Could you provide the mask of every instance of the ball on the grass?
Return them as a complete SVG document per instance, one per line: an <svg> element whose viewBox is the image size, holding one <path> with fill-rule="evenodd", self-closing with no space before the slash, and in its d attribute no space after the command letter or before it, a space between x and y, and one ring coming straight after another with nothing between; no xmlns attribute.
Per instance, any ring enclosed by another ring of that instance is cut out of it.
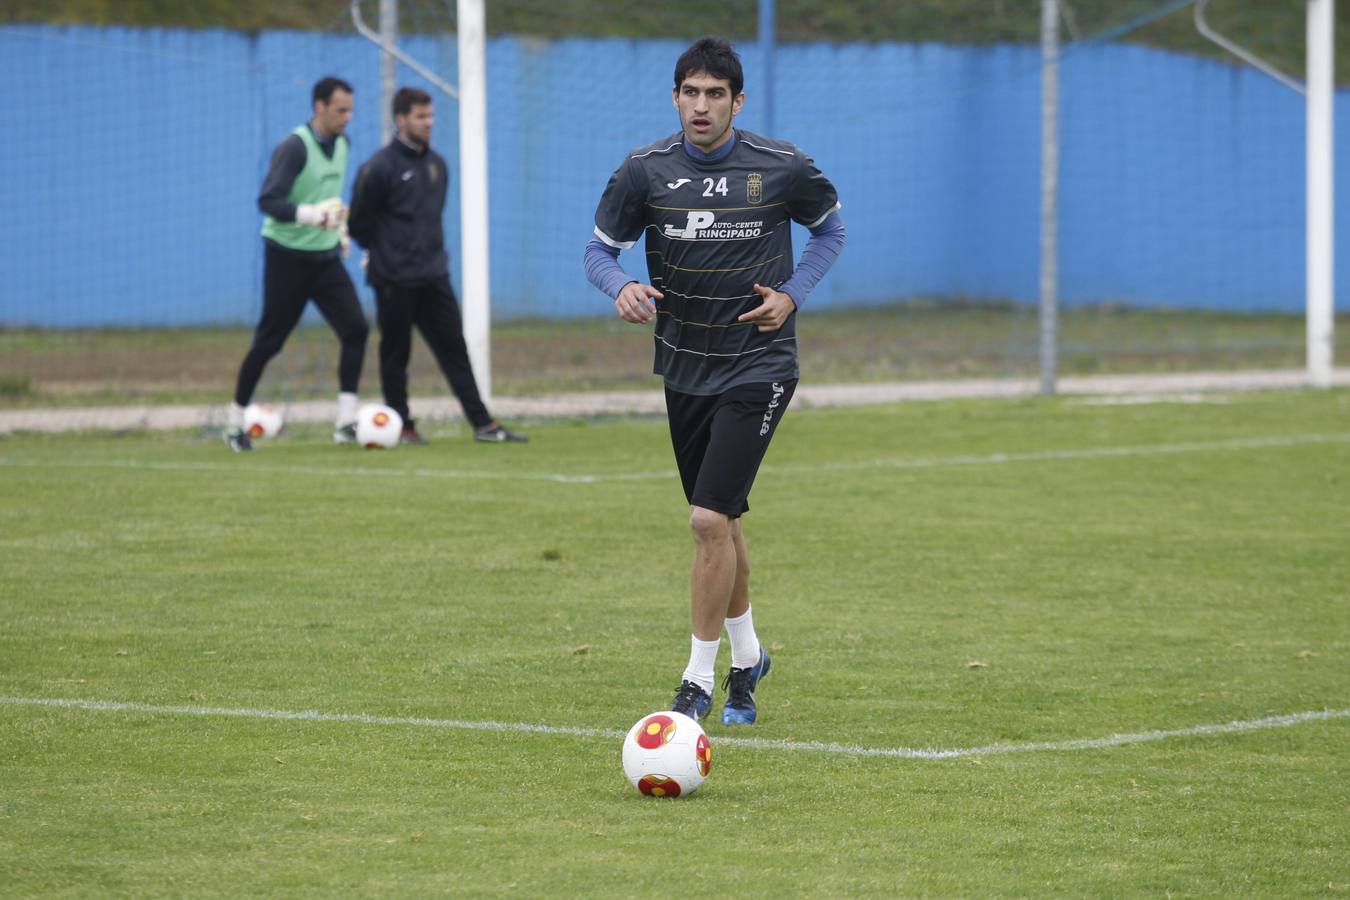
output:
<svg viewBox="0 0 1350 900"><path fill-rule="evenodd" d="M249 437L255 440L275 437L282 431L284 424L282 412L271 404L261 403L251 403L244 410L244 428Z"/></svg>
<svg viewBox="0 0 1350 900"><path fill-rule="evenodd" d="M395 449L399 444L403 423L401 417L394 409L380 404L366 404L358 410L356 433L357 441L360 445L368 449Z"/></svg>
<svg viewBox="0 0 1350 900"><path fill-rule="evenodd" d="M711 745L699 723L685 715L671 711L658 711L643 717L628 732L623 743L622 757L624 771L630 782L638 791L647 796L673 798L690 795L700 787L711 770Z"/></svg>

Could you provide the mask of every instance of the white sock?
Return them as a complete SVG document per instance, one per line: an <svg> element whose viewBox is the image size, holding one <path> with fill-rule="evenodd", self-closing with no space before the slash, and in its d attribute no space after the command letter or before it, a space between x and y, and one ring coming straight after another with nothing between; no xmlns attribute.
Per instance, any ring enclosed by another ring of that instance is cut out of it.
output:
<svg viewBox="0 0 1350 900"><path fill-rule="evenodd" d="M338 408L336 424L340 426L354 422L357 418L358 394L350 392L339 392L338 397Z"/></svg>
<svg viewBox="0 0 1350 900"><path fill-rule="evenodd" d="M683 679L695 683L711 695L714 687L716 658L721 640L703 641L691 635L691 651L688 665L683 674Z"/></svg>
<svg viewBox="0 0 1350 900"><path fill-rule="evenodd" d="M228 420L227 424L230 429L243 429L244 423L245 407L241 406L236 402L231 401L228 411Z"/></svg>
<svg viewBox="0 0 1350 900"><path fill-rule="evenodd" d="M746 612L738 617L725 619L725 625L731 643L733 668L747 668L756 665L760 659L761 647L754 628L751 608L747 607Z"/></svg>

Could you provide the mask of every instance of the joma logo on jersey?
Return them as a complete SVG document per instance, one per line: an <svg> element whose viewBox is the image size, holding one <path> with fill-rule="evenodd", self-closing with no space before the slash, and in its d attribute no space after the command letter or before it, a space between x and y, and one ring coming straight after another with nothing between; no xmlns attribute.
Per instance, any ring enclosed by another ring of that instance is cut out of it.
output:
<svg viewBox="0 0 1350 900"><path fill-rule="evenodd" d="M666 224L663 229L665 237L686 240L735 240L761 237L763 228L763 221L735 222L716 224L716 216L712 211L700 210L694 210L686 212L686 222L684 227Z"/></svg>
<svg viewBox="0 0 1350 900"><path fill-rule="evenodd" d="M757 172L748 173L746 181L747 195L748 202L752 204L758 204L762 202L763 196L763 191L762 174Z"/></svg>

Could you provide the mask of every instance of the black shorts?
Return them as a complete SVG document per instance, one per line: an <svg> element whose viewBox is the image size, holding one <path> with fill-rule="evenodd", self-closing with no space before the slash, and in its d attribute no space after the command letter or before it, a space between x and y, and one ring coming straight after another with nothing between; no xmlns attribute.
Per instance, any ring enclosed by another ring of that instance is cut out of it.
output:
<svg viewBox="0 0 1350 900"><path fill-rule="evenodd" d="M795 390L796 379L781 382L745 384L731 388L719 395L703 396L675 392L667 388L665 392L671 438L686 498L690 504L738 518L749 509L747 499L759 467L778 424Z"/></svg>

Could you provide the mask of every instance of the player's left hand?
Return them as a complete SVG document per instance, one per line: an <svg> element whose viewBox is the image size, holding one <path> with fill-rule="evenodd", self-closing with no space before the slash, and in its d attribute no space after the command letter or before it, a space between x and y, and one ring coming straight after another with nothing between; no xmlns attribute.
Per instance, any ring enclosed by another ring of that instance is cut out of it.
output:
<svg viewBox="0 0 1350 900"><path fill-rule="evenodd" d="M770 332L779 330L796 308L796 304L788 294L755 283L754 290L761 296L761 305L739 316L737 321L753 323L759 332Z"/></svg>
<svg viewBox="0 0 1350 900"><path fill-rule="evenodd" d="M340 232L345 230L348 211L340 198L330 198L317 205L323 213L324 218L321 227L332 232Z"/></svg>

